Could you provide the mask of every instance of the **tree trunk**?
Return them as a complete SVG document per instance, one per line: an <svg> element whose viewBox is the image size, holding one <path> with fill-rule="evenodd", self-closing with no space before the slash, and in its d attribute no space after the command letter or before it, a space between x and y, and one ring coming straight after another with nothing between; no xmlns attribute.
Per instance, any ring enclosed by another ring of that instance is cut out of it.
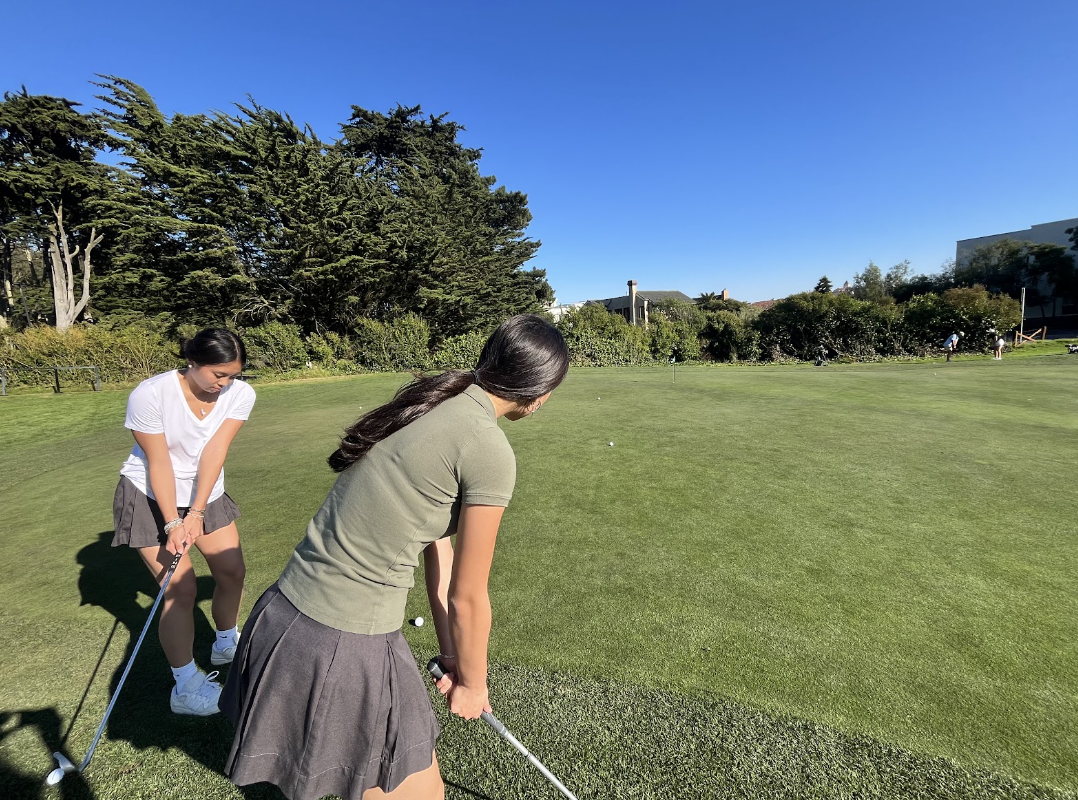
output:
<svg viewBox="0 0 1078 800"><path fill-rule="evenodd" d="M76 246L72 251L69 246L67 234L63 224L63 208L61 200L58 206L53 206L53 212L56 218L56 225L50 225L49 245L56 325L58 331L68 330L88 303L90 296L90 276L92 269L91 257L92 249L103 240L103 235L96 235L96 228L92 228L81 262L82 272L82 290L80 300L76 302L74 296L74 266L82 248Z"/></svg>

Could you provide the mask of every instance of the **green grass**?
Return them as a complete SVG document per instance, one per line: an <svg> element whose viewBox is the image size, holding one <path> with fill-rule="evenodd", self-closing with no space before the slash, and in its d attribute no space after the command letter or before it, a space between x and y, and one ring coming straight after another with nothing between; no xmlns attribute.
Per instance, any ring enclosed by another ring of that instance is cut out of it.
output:
<svg viewBox="0 0 1078 800"><path fill-rule="evenodd" d="M1073 478L1078 356L1021 358L813 367L689 368L667 369L575 370L537 417L504 427L518 456L518 488L502 529L493 575L492 700L497 714L583 800L587 798L922 798L1074 798L1078 783L1078 551L1073 515L1078 489ZM1 488L0 615L7 647L0 648L0 797L48 797L38 786L77 709L66 751L83 755L155 590L132 553L108 547L115 473L131 441L122 427L125 393L14 396L0 401L0 431L7 479ZM235 442L228 464L228 485L241 506L249 591L243 614L277 574L333 479L323 462L345 422L391 395L400 376L367 377L260 386L255 415ZM175 720L167 710L168 671L152 637L144 646L84 784L69 778L66 797L243 797L219 775L232 733L226 720ZM484 726L447 719L439 750L452 799L554 797L535 771ZM430 628L405 629L419 659L436 650ZM199 658L211 642L210 624L198 616ZM201 607L208 612L210 581L201 580ZM410 613L423 613L421 589L410 600ZM256 788L248 797L277 796Z"/></svg>

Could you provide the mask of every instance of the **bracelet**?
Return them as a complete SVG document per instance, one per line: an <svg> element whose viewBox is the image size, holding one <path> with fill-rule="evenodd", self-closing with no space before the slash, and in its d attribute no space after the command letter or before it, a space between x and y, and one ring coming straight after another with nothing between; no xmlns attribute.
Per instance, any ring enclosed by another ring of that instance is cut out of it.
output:
<svg viewBox="0 0 1078 800"><path fill-rule="evenodd" d="M455 655L451 655L439 653L437 656L438 659L455 659L456 657Z"/></svg>
<svg viewBox="0 0 1078 800"><path fill-rule="evenodd" d="M190 508L187 513L197 516L204 519L206 508L198 509L194 508Z"/></svg>
<svg viewBox="0 0 1078 800"><path fill-rule="evenodd" d="M164 533L168 534L169 532L178 527L182 526L183 520L179 517L177 517L172 520L166 523L163 528Z"/></svg>

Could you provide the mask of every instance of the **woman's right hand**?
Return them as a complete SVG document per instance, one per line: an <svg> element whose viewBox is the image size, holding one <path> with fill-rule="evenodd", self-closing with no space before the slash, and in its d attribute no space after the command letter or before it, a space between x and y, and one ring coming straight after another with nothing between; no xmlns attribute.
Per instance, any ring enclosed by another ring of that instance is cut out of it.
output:
<svg viewBox="0 0 1078 800"><path fill-rule="evenodd" d="M454 684L446 695L449 708L451 712L465 719L470 720L479 718L484 711L491 712L491 708L487 689L485 685L480 689L474 689L458 682Z"/></svg>
<svg viewBox="0 0 1078 800"><path fill-rule="evenodd" d="M187 533L183 525L179 525L171 530L167 535L165 547L168 552L174 556L186 549L187 543Z"/></svg>

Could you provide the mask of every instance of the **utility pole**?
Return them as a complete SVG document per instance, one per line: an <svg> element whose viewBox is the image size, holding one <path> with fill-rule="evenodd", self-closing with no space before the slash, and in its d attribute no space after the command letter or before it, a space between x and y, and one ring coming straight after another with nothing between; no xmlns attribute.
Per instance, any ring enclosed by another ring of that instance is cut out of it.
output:
<svg viewBox="0 0 1078 800"><path fill-rule="evenodd" d="M1021 305L1020 336L1024 336L1024 322L1025 310L1026 288L1023 286L1020 293L1021 301Z"/></svg>

